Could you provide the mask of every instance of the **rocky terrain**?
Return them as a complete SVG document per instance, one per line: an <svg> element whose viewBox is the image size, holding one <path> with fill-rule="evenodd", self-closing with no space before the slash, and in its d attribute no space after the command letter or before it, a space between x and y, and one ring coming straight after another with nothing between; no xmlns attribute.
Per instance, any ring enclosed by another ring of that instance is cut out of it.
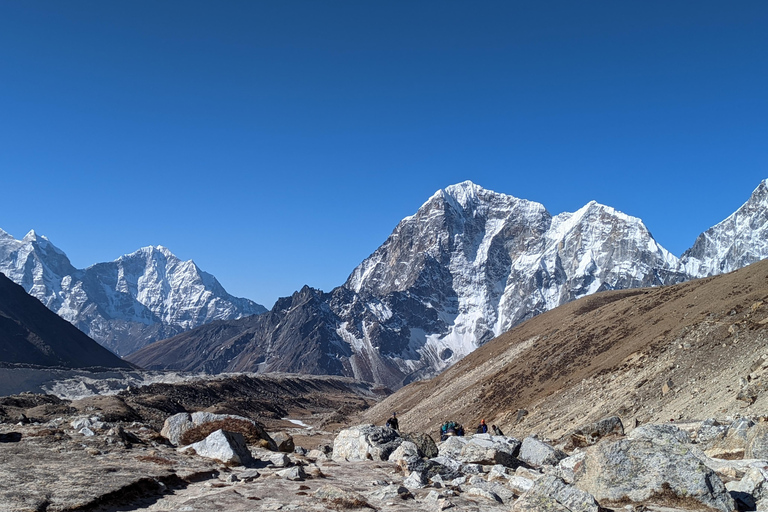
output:
<svg viewBox="0 0 768 512"><path fill-rule="evenodd" d="M481 418L518 437L536 433L546 438L557 438L578 425L617 415L627 425L716 417L761 416L768 414L768 344L768 261L760 261L736 272L664 287L599 293L573 302L533 318L488 343L434 379L410 384L364 413L360 421L382 424L393 410L398 411L402 428L433 432L447 419L475 426Z"/></svg>
<svg viewBox="0 0 768 512"><path fill-rule="evenodd" d="M214 510L516 510L598 511L768 510L768 351L768 260L731 273L664 287L598 293L575 301L531 319L486 344L434 379L413 383L388 396L369 383L334 377L242 375L133 387L112 395L65 400L52 395L24 394L0 398L0 501L7 510L175 511ZM468 435L440 440L440 425L448 419L463 424ZM506 435L472 434L480 418ZM394 410L400 419L400 432L381 426Z"/></svg>
<svg viewBox="0 0 768 512"><path fill-rule="evenodd" d="M217 319L232 319L263 312L267 309L247 299L234 297L227 293L215 277L199 269L193 261L182 261L163 246L145 247L111 262L97 263L85 269L77 269L70 262L65 253L43 236L32 231L19 241L0 229L0 271L57 314L118 355L128 354L153 341L163 339Z"/></svg>
<svg viewBox="0 0 768 512"><path fill-rule="evenodd" d="M129 360L145 368L216 372L229 371L288 372L345 375L395 389L413 381L433 376L522 321L576 299L601 291L668 285L732 270L768 256L764 230L768 223L768 185L761 183L746 203L729 218L704 233L680 260L661 247L641 220L592 201L575 212L552 216L542 204L491 191L467 181L438 191L413 215L402 220L383 244L351 273L345 284L327 293L307 287L277 302L267 315L206 325L153 344L129 356Z"/></svg>

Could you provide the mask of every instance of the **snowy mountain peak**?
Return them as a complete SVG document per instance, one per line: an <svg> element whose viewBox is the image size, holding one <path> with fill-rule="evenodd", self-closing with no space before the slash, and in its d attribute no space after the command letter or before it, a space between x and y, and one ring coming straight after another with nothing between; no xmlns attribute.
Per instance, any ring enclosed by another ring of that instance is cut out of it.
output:
<svg viewBox="0 0 768 512"><path fill-rule="evenodd" d="M192 261L182 262L164 246L147 246L107 263L98 263L82 270L73 267L64 253L43 236L36 234L33 229L20 242L11 236L0 236L0 271L23 287L30 294L42 301L46 306L108 348L119 354L127 354L149 343L215 320L234 319L267 311L264 307L249 300L230 296L213 276L201 271Z"/></svg>
<svg viewBox="0 0 768 512"><path fill-rule="evenodd" d="M463 182L449 186L437 192L438 193L449 197L465 208L472 204L477 203L480 197L486 190L480 186L468 180Z"/></svg>
<svg viewBox="0 0 768 512"><path fill-rule="evenodd" d="M688 273L695 277L704 277L732 271L760 260L768 256L768 180L763 180L753 192L748 201L726 219L699 235L692 247L683 254L681 261Z"/></svg>
<svg viewBox="0 0 768 512"><path fill-rule="evenodd" d="M34 229L32 230L31 230L22 238L22 242L33 242L38 240L38 236Z"/></svg>

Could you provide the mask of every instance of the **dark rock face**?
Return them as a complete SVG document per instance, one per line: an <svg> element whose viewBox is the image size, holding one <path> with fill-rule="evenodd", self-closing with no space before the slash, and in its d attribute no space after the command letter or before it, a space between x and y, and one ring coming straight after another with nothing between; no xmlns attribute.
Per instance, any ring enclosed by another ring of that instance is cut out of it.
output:
<svg viewBox="0 0 768 512"><path fill-rule="evenodd" d="M78 368L99 366L129 368L130 364L111 353L73 326L49 310L37 299L27 294L23 288L0 273L0 361L8 363L25 363L46 366L56 366Z"/></svg>

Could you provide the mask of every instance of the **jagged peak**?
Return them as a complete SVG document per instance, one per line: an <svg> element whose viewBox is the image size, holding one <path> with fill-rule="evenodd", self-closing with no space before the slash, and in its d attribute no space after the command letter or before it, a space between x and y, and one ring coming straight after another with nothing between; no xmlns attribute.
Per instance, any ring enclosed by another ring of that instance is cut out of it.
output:
<svg viewBox="0 0 768 512"><path fill-rule="evenodd" d="M138 257L149 258L155 257L158 254L169 260L180 260L169 249L161 245L153 246L150 245L142 247L132 253L126 254L120 257L118 260L124 260Z"/></svg>
<svg viewBox="0 0 768 512"><path fill-rule="evenodd" d="M34 229L32 229L23 237L22 241L25 242L31 242L36 241L38 240L38 236Z"/></svg>
<svg viewBox="0 0 768 512"><path fill-rule="evenodd" d="M14 237L0 228L0 239L14 239Z"/></svg>

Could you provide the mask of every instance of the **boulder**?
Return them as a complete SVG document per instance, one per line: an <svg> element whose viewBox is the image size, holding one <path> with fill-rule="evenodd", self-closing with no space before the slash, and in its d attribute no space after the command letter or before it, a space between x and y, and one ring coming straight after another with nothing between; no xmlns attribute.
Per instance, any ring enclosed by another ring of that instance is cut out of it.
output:
<svg viewBox="0 0 768 512"><path fill-rule="evenodd" d="M550 445L541 441L534 437L528 437L523 440L519 452L518 459L534 467L551 466L557 465L559 461L567 457L566 453L557 449Z"/></svg>
<svg viewBox="0 0 768 512"><path fill-rule="evenodd" d="M624 428L620 418L617 416L613 416L601 420L597 422L584 425L572 431L568 436L569 445L575 447L582 447L592 445L601 439L609 435L624 435Z"/></svg>
<svg viewBox="0 0 768 512"><path fill-rule="evenodd" d="M303 481L307 476L302 466L295 466L290 468L289 468L278 471L277 470L275 474L280 477L287 480L294 481Z"/></svg>
<svg viewBox="0 0 768 512"><path fill-rule="evenodd" d="M225 414L217 414L206 412L196 412L191 414L187 413L178 413L167 418L161 431L161 435L167 439L175 446L191 444L204 438L214 431L220 429L228 431L241 433L246 441L253 443L262 442L263 446L273 451L277 451L277 445L260 424L250 419L241 416Z"/></svg>
<svg viewBox="0 0 768 512"><path fill-rule="evenodd" d="M276 467L287 467L291 465L291 461L287 454L281 452L270 455L269 460L270 464Z"/></svg>
<svg viewBox="0 0 768 512"><path fill-rule="evenodd" d="M630 439L637 440L648 440L658 444L687 444L691 443L690 435L675 425L667 424L647 424L637 427L626 436Z"/></svg>
<svg viewBox="0 0 768 512"><path fill-rule="evenodd" d="M420 455L417 445L412 442L408 441L403 441L390 455L388 459L390 461L396 461L410 458L415 457L419 459Z"/></svg>
<svg viewBox="0 0 768 512"><path fill-rule="evenodd" d="M295 448L294 441L291 435L287 433L283 432L278 432L271 435L270 437L274 440L277 450L281 452L290 453L294 452Z"/></svg>
<svg viewBox="0 0 768 512"><path fill-rule="evenodd" d="M404 479L403 484L406 488L411 489L420 489L425 487L429 480L419 471L412 471L408 477Z"/></svg>
<svg viewBox="0 0 768 512"><path fill-rule="evenodd" d="M172 445L179 446L179 440L181 435L186 431L190 429L194 426L191 421L191 417L189 413L183 412L172 415L166 419L160 433L163 437L169 440Z"/></svg>
<svg viewBox="0 0 768 512"><path fill-rule="evenodd" d="M481 476L477 475L470 478L465 486L462 486L463 489L468 490L475 488L481 489L494 495L503 503L510 503L514 498L514 493L512 489L502 483L496 482L489 482Z"/></svg>
<svg viewBox="0 0 768 512"><path fill-rule="evenodd" d="M436 457L438 454L438 450L435 442L429 434L418 432L412 432L410 433L401 434L401 436L404 440L409 441L415 444L419 451L419 456L429 458Z"/></svg>
<svg viewBox="0 0 768 512"><path fill-rule="evenodd" d="M368 494L372 498L381 501L385 501L395 499L411 499L414 497L407 488L401 485L391 484Z"/></svg>
<svg viewBox="0 0 768 512"><path fill-rule="evenodd" d="M573 484L575 479L575 472L579 470L586 456L585 452L581 451L561 460L558 464L556 468L555 474L569 484Z"/></svg>
<svg viewBox="0 0 768 512"><path fill-rule="evenodd" d="M508 485L517 496L521 495L531 490L534 484L534 480L530 479L520 476L516 475L512 475L508 481Z"/></svg>
<svg viewBox="0 0 768 512"><path fill-rule="evenodd" d="M592 495L603 504L648 503L658 503L664 506L684 505L689 509L692 502L723 512L734 511L734 502L720 478L697 457L688 446L678 441L678 434L664 429L670 435L657 442L646 439L623 439L613 442L603 442L587 449L583 463L574 470L574 485Z"/></svg>
<svg viewBox="0 0 768 512"><path fill-rule="evenodd" d="M520 442L512 437L502 436L491 436L487 434L480 434L470 437L452 436L442 442L438 448L439 455L451 458L464 463L484 464L488 465L499 464L509 467L516 467L519 463L515 457L520 447Z"/></svg>
<svg viewBox="0 0 768 512"><path fill-rule="evenodd" d="M566 483L554 475L547 475L534 482L530 490L521 496L512 507L512 511L525 512L599 512L600 508L594 497L586 492Z"/></svg>
<svg viewBox="0 0 768 512"><path fill-rule="evenodd" d="M709 457L732 460L745 458L748 442L748 434L754 424L752 421L745 418L739 418L726 427L724 435L719 436L706 442L703 447L705 452Z"/></svg>
<svg viewBox="0 0 768 512"><path fill-rule="evenodd" d="M217 430L203 440L178 449L184 451L191 449L198 455L204 457L216 460L228 465L247 465L253 462L252 456L246 445L244 438L241 434L229 432L222 430Z"/></svg>
<svg viewBox="0 0 768 512"><path fill-rule="evenodd" d="M745 454L746 458L768 460L768 423L764 422L760 422L749 429L746 440Z"/></svg>
<svg viewBox="0 0 768 512"><path fill-rule="evenodd" d="M720 423L713 418L702 421L695 434L695 439L698 444L706 444L712 441L722 439L724 438L728 430L728 426Z"/></svg>
<svg viewBox="0 0 768 512"><path fill-rule="evenodd" d="M385 427L380 427L372 425L361 425L340 431L335 439L333 449L333 460L337 461L352 460L388 460L389 456L400 444L403 440L395 430Z"/></svg>

